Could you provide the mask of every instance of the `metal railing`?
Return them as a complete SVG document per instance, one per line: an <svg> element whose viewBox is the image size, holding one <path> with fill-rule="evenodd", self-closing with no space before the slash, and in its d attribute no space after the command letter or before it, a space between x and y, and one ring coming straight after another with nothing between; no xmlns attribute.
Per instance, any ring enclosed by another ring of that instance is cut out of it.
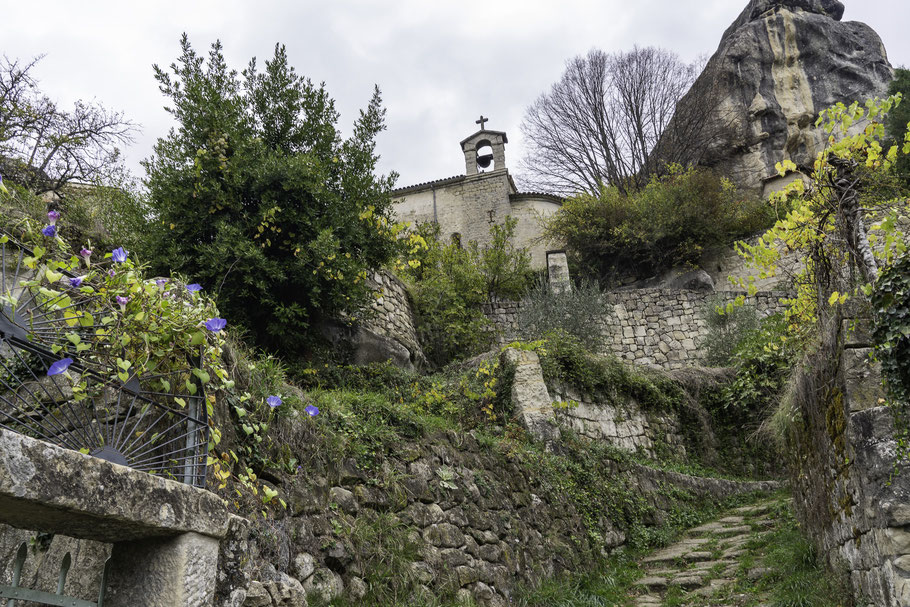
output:
<svg viewBox="0 0 910 607"><path fill-rule="evenodd" d="M65 554L60 567L56 593L52 593L33 589L25 588L20 586L22 573L28 553L28 546L24 541L20 546L13 564L12 585L0 585L0 598L7 599L6 607L13 607L17 601L28 601L41 604L62 607L103 607L111 559L107 558L102 576L98 600L93 602L67 596L63 594L67 576L71 565L71 557L69 551Z"/></svg>

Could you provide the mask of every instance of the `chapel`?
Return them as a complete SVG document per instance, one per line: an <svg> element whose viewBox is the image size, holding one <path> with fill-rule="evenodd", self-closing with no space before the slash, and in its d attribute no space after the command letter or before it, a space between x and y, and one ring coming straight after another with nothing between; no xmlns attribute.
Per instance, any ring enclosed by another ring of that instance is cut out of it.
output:
<svg viewBox="0 0 910 607"><path fill-rule="evenodd" d="M482 245L490 241L490 224L501 224L511 215L517 222L514 235L514 246L527 248L532 256L531 264L534 269L547 268L547 254L561 248L542 239L541 219L554 213L561 207L563 199L557 195L535 192L520 192L506 166L505 147L508 142L507 133L485 128L486 118L482 117L476 122L482 128L460 142L465 164L465 174L396 189L392 193L397 220L414 223L435 222L440 226L440 237L449 240L464 243L475 241Z"/></svg>

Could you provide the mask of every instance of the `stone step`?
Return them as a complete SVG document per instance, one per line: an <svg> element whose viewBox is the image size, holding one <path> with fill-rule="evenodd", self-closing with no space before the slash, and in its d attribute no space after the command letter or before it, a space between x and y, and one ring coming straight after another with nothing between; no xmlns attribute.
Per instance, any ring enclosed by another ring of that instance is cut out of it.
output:
<svg viewBox="0 0 910 607"><path fill-rule="evenodd" d="M672 562L683 559L688 554L694 552L699 552L698 548L711 541L707 539L693 538L695 539L687 539L659 550L653 554L643 559L642 562L646 564Z"/></svg>
<svg viewBox="0 0 910 607"><path fill-rule="evenodd" d="M655 592L662 592L668 587L668 581L666 577L654 576L648 576L637 581L634 585L636 587L642 588L648 591Z"/></svg>

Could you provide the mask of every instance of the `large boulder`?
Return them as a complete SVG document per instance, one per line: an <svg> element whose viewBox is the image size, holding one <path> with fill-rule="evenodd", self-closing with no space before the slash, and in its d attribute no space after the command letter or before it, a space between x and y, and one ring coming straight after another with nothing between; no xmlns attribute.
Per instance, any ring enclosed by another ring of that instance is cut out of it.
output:
<svg viewBox="0 0 910 607"><path fill-rule="evenodd" d="M845 6L836 0L752 0L723 36L717 51L708 62L693 91L713 91L719 107L716 117L724 126L703 160L703 164L715 167L743 187L759 191L768 179L776 175L775 164L788 158L801 167L811 167L818 152L824 147L825 134L813 127L820 111L839 102L850 103L886 94L893 72L880 37L867 25L857 22L841 22Z"/></svg>

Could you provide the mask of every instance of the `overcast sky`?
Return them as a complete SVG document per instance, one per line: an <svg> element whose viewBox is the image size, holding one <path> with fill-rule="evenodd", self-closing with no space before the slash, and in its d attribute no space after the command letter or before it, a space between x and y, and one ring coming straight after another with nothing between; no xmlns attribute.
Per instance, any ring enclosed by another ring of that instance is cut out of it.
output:
<svg viewBox="0 0 910 607"><path fill-rule="evenodd" d="M458 142L476 130L475 121L481 113L491 118L487 127L508 132L507 164L515 170L524 152L519 127L525 107L559 77L567 59L595 47L614 52L636 45L663 45L689 60L716 50L721 35L746 4L746 0L451 0L152 0L137 2L82 0L1 0L0 49L11 58L28 59L41 54L47 55L34 70L45 92L64 106L78 99L93 100L124 113L143 128L134 145L124 151L129 167L141 177L140 160L150 155L154 141L165 134L171 123L152 73L152 64L169 65L178 55L180 34L186 31L197 50L205 52L212 40L221 39L229 64L240 70L253 55L263 60L271 55L276 41L286 44L291 63L300 73L325 84L342 114L340 126L347 133L360 108L368 102L374 82L382 88L388 113L388 129L379 139L382 172L399 171L399 187L465 172ZM905 0L846 0L846 19L867 22L881 35L894 65L910 64L910 3Z"/></svg>

